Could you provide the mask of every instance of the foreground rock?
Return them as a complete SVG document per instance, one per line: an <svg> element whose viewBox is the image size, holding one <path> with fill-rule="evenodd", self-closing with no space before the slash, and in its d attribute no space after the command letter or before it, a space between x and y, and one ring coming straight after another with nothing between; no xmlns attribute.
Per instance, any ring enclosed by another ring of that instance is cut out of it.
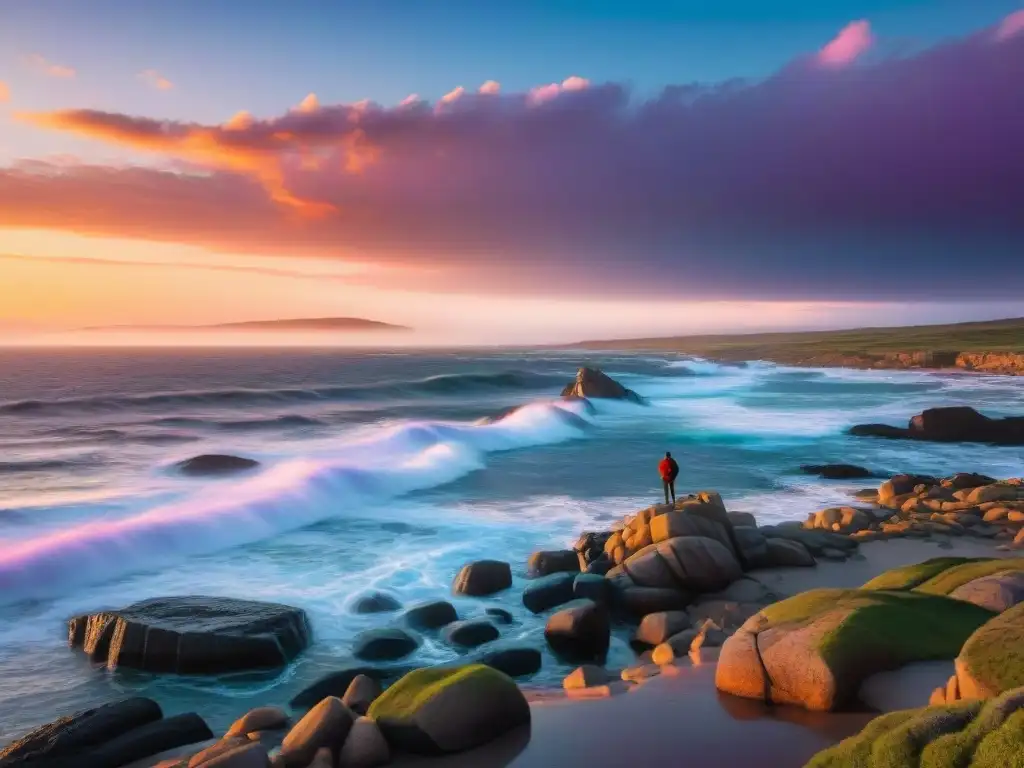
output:
<svg viewBox="0 0 1024 768"><path fill-rule="evenodd" d="M619 399L639 403L645 403L643 398L635 392L624 387L619 383L599 370L587 367L582 367L578 369L575 381L566 386L561 393L562 397L577 398Z"/></svg>
<svg viewBox="0 0 1024 768"><path fill-rule="evenodd" d="M964 406L930 408L913 417L906 428L880 424L868 424L856 425L849 430L851 435L944 442L976 442L1003 445L1024 445L1024 417L990 418L972 408Z"/></svg>
<svg viewBox="0 0 1024 768"><path fill-rule="evenodd" d="M619 589L630 586L661 588L692 593L711 592L723 589L742 576L741 566L731 552L719 541L701 536L682 536L668 539L657 544L650 545L626 559L621 565L611 570L607 575Z"/></svg>
<svg viewBox="0 0 1024 768"><path fill-rule="evenodd" d="M144 698L133 698L104 705L56 720L33 731L0 751L0 766L67 766L121 766L165 751L211 739L214 735L199 716L191 713L163 719L161 709L154 701Z"/></svg>
<svg viewBox="0 0 1024 768"><path fill-rule="evenodd" d="M350 709L337 697L328 697L319 702L291 729L282 742L280 757L285 768L302 768L309 765L320 750L326 748L334 755L338 754L344 744L356 718Z"/></svg>
<svg viewBox="0 0 1024 768"><path fill-rule="evenodd" d="M955 658L969 636L994 614L973 604L939 596L907 591L817 589L771 605L752 617L724 644L716 672L716 686L725 693L781 704L796 704L812 710L832 710L843 707L854 698L863 680L871 675L916 661Z"/></svg>
<svg viewBox="0 0 1024 768"><path fill-rule="evenodd" d="M228 598L188 596L157 598L136 603L118 611L92 613L71 619L68 624L69 644L84 651L92 661L105 663L111 668L122 666L154 672L170 672L182 674L217 674L236 671L273 668L285 665L308 646L312 637L305 611L290 606Z"/></svg>
<svg viewBox="0 0 1024 768"><path fill-rule="evenodd" d="M190 476L221 476L243 472L259 467L259 462L252 459L230 455L210 454L203 454L179 462L174 465L175 469L182 474Z"/></svg>
<svg viewBox="0 0 1024 768"><path fill-rule="evenodd" d="M386 690L370 707L369 717L375 720L391 747L405 751L428 755L460 752L477 747L530 722L530 708L521 691L508 676L483 665L470 665L456 668L427 668L411 672Z"/></svg>
<svg viewBox="0 0 1024 768"><path fill-rule="evenodd" d="M1011 689L1024 686L1024 603L1004 612L981 627L969 638L955 662L957 692L960 699L980 699L991 698Z"/></svg>
<svg viewBox="0 0 1024 768"><path fill-rule="evenodd" d="M1021 725L1024 714L1024 688L1016 688L990 701L898 711L875 718L861 732L814 756L805 768L848 768L853 765L874 768L916 768L920 766L956 766L960 768L1000 768L1020 765L1020 757L1024 752L1024 729Z"/></svg>

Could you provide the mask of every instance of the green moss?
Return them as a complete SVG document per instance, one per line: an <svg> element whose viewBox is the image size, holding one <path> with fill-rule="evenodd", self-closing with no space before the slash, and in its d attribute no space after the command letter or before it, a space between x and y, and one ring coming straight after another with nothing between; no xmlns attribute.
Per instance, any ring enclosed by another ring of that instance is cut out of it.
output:
<svg viewBox="0 0 1024 768"><path fill-rule="evenodd" d="M884 572L863 585L862 589L909 590L916 587L950 568L985 558L945 557L937 557L917 564L904 566Z"/></svg>
<svg viewBox="0 0 1024 768"><path fill-rule="evenodd" d="M760 613L768 622L767 626L777 626L794 622L802 622L827 610L834 607L841 601L856 593L856 590L833 589L816 589L807 591L765 607Z"/></svg>
<svg viewBox="0 0 1024 768"><path fill-rule="evenodd" d="M971 636L963 648L961 656L972 676L982 682L995 691L1002 692L1024 685L1024 602L1009 609L987 623Z"/></svg>
<svg viewBox="0 0 1024 768"><path fill-rule="evenodd" d="M905 766L918 766L922 764L922 753L932 741L947 734L959 732L970 724L981 708L981 703L973 702L928 708L916 711L916 715L889 732L879 736L872 746L872 765L881 768L899 768Z"/></svg>
<svg viewBox="0 0 1024 768"><path fill-rule="evenodd" d="M971 768L1024 768L1024 710L1019 710L1013 714L996 730L986 735L975 752Z"/></svg>
<svg viewBox="0 0 1024 768"><path fill-rule="evenodd" d="M1019 689L987 702L974 701L891 713L872 720L861 732L814 756L805 768L1024 768L1024 689Z"/></svg>
<svg viewBox="0 0 1024 768"><path fill-rule="evenodd" d="M768 623L765 628L792 623L806 623L824 614L840 611L846 614L832 629L822 635L817 649L827 664L835 670L848 659L884 656L891 668L912 661L955 658L971 634L995 614L971 603L912 592L876 590L810 590L809 591L767 607L762 612Z"/></svg>
<svg viewBox="0 0 1024 768"><path fill-rule="evenodd" d="M1010 571L1024 571L1024 558L1012 558L1000 559L981 559L955 566L936 575L916 587L914 591L936 595L948 595L961 586L973 580L998 573Z"/></svg>
<svg viewBox="0 0 1024 768"><path fill-rule="evenodd" d="M887 714L874 719L859 733L844 740L838 744L815 755L804 768L871 768L871 753L874 742L882 735L901 725L916 715L917 710L905 710Z"/></svg>
<svg viewBox="0 0 1024 768"><path fill-rule="evenodd" d="M412 717L424 703L448 686L469 678L475 678L485 684L493 676L503 678L503 674L485 665L474 664L458 667L449 667L421 668L408 673L383 692L370 706L368 716L374 719L382 717L401 719Z"/></svg>

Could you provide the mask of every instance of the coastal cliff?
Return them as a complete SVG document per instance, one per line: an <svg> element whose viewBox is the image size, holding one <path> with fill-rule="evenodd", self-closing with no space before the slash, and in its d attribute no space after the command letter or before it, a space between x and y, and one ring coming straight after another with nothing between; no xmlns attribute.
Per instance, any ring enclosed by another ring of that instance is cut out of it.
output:
<svg viewBox="0 0 1024 768"><path fill-rule="evenodd" d="M879 354L863 353L826 352L808 355L789 355L782 350L764 359L785 364L818 367L840 367L902 370L907 369L957 370L1006 375L1024 375L1024 354L1003 352L911 351L888 352Z"/></svg>
<svg viewBox="0 0 1024 768"><path fill-rule="evenodd" d="M944 325L800 332L694 336L596 341L583 342L577 346L584 349L667 352L698 356L724 362L760 360L795 366L877 369L916 369L969 371L992 374L1024 375L1024 318Z"/></svg>

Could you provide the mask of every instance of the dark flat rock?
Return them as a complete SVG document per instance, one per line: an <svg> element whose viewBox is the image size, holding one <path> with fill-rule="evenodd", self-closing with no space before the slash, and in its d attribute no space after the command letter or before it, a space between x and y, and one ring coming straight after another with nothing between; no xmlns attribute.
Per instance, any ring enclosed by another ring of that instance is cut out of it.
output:
<svg viewBox="0 0 1024 768"><path fill-rule="evenodd" d="M70 646L82 648L92 661L105 663L112 668L120 666L150 671L186 674L212 674L279 667L286 664L308 646L312 637L305 611L286 605L218 597L184 596L157 598L133 604L121 610L89 614L70 619L68 626Z"/></svg>
<svg viewBox="0 0 1024 768"><path fill-rule="evenodd" d="M0 750L0 766L18 765L66 756L100 745L134 729L162 719L162 710L156 702L148 698L136 697L106 704L58 719L40 727Z"/></svg>
<svg viewBox="0 0 1024 768"><path fill-rule="evenodd" d="M801 465L800 470L806 474L816 475L826 479L850 479L869 478L874 476L874 473L863 467L856 465L840 463L832 464L819 464L821 465L809 464Z"/></svg>
<svg viewBox="0 0 1024 768"><path fill-rule="evenodd" d="M238 473L250 470L259 466L259 461L247 458L223 454L202 454L174 464L175 469L182 474L193 476L219 476Z"/></svg>

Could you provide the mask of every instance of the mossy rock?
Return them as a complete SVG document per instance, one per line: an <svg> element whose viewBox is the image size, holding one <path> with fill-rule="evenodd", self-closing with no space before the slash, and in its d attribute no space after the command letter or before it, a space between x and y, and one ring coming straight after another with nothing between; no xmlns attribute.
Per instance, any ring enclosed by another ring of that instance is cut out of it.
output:
<svg viewBox="0 0 1024 768"><path fill-rule="evenodd" d="M960 587L974 580L1007 571L1024 571L1024 558L985 558L939 557L916 564L893 569L877 576L863 585L862 589L877 590L910 590L933 595L949 595Z"/></svg>
<svg viewBox="0 0 1024 768"><path fill-rule="evenodd" d="M918 661L954 659L972 633L995 614L971 603L909 591L816 589L771 605L749 619L724 645L716 672L716 685L722 691L750 698L800 705L813 710L834 710L853 700L863 680L870 675Z"/></svg>
<svg viewBox="0 0 1024 768"><path fill-rule="evenodd" d="M1008 690L1024 686L1024 602L1003 612L985 624L970 636L956 660L956 670L961 697L969 699L981 699L994 697Z"/></svg>
<svg viewBox="0 0 1024 768"><path fill-rule="evenodd" d="M904 566L887 571L875 577L863 585L862 589L905 590L913 589L945 571L956 566L981 560L985 561L989 559L983 558L949 557L937 557L917 564Z"/></svg>
<svg viewBox="0 0 1024 768"><path fill-rule="evenodd" d="M368 716L376 721L389 744L398 749L419 754L433 755L465 751L477 747L530 722L530 710L526 699L510 677L480 663L465 666L424 668L410 672L386 690L369 708Z"/></svg>
<svg viewBox="0 0 1024 768"><path fill-rule="evenodd" d="M929 594L940 595L948 595L960 587L972 581L998 573L1013 571L1024 571L1024 558L998 558L987 560L981 560L965 563L945 570L916 587L916 591Z"/></svg>
<svg viewBox="0 0 1024 768"><path fill-rule="evenodd" d="M804 768L1024 768L1024 688L1018 688L986 702L976 701L889 713L872 721L859 733L815 755Z"/></svg>

